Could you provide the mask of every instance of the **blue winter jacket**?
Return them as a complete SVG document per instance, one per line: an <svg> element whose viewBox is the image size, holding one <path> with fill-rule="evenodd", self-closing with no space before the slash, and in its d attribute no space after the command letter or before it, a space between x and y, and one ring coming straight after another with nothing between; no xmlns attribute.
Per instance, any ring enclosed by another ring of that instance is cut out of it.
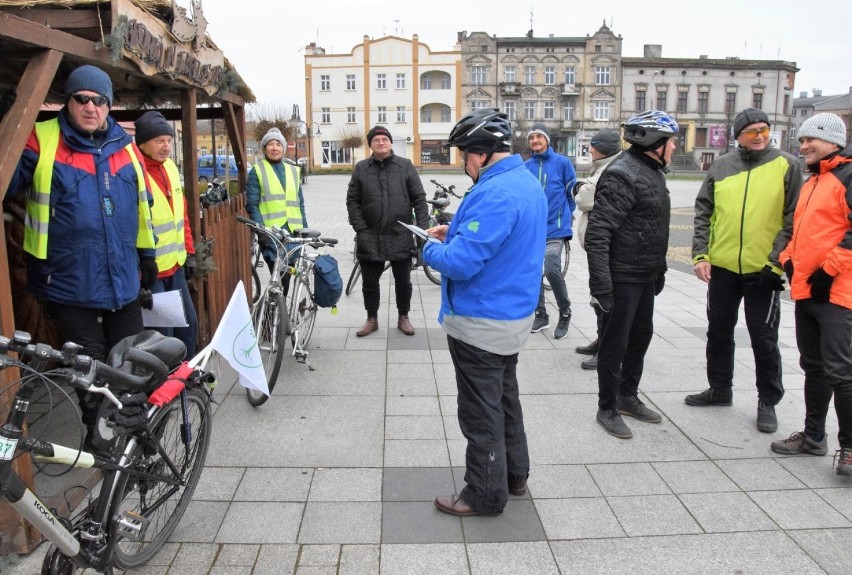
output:
<svg viewBox="0 0 852 575"><path fill-rule="evenodd" d="M451 223L444 243L427 242L423 251L425 262L442 273L442 301L438 319L443 323L446 315L463 316L480 319L513 321L531 317L538 303L545 244L546 199L518 155L511 155L489 166L481 172L478 182L467 192Z"/></svg>
<svg viewBox="0 0 852 575"><path fill-rule="evenodd" d="M118 309L138 298L140 286L139 257L155 258L154 249L137 249L139 191L136 171L126 147L133 140L110 116L107 130L95 140L71 127L64 108L58 115L61 134L54 165L50 197L51 216L49 221L47 259L41 260L27 254L28 274L28 287L36 296L59 303L98 309ZM9 193L14 195L29 189L39 157L38 141L33 130L9 186ZM144 160L135 145L133 149L144 171Z"/></svg>
<svg viewBox="0 0 852 575"><path fill-rule="evenodd" d="M574 209L576 207L572 192L576 181L576 174L573 166L568 158L554 151L552 147L548 146L547 150L540 154L533 154L525 164L531 173L538 179L546 194L548 203L547 232L547 239L566 238L573 238L572 222Z"/></svg>

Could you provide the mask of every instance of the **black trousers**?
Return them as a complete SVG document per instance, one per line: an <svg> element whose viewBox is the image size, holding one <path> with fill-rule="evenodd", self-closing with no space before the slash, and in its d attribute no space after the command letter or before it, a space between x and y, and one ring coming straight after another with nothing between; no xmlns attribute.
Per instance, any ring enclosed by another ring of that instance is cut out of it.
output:
<svg viewBox="0 0 852 575"><path fill-rule="evenodd" d="M144 329L142 319L141 308L137 299L122 308L116 310L85 308L53 302L47 302L46 310L59 324L63 341L72 341L83 346L83 353L101 361L105 360L112 347L122 339L139 333ZM82 414L82 422L88 427L95 425L102 396L95 394L90 394L78 389L76 390Z"/></svg>
<svg viewBox="0 0 852 575"><path fill-rule="evenodd" d="M796 302L795 309L797 342L800 355L800 365L805 373L804 391L806 408L805 433L814 438L821 438L825 432L825 422L833 394L835 409L839 425L838 441L841 448L852 448L852 310L830 303L821 304L809 299Z"/></svg>
<svg viewBox="0 0 852 575"><path fill-rule="evenodd" d="M643 283L613 283L614 306L610 312L603 314L603 319L598 356L599 409L608 411L617 408L617 395L636 396L644 367L644 358L653 335L654 291L654 281Z"/></svg>
<svg viewBox="0 0 852 575"><path fill-rule="evenodd" d="M362 289L364 304L368 317L377 317L380 301L380 280L385 268L385 261L371 261L359 260L362 276ZM396 305L400 315L407 315L409 311L413 290L410 278L412 261L410 257L403 260L392 261L391 265L395 286Z"/></svg>
<svg viewBox="0 0 852 575"><path fill-rule="evenodd" d="M474 509L487 513L502 512L508 498L508 482L515 484L527 478L530 466L527 441L516 373L519 354L504 356L491 353L448 336L448 346L455 369L458 394L458 418L461 431L467 440L465 481L466 485L460 493L461 498Z"/></svg>
<svg viewBox="0 0 852 575"><path fill-rule="evenodd" d="M734 368L734 331L737 321L740 302L744 300L745 316L755 361L756 383L759 399L768 405L776 405L784 395L781 372L781 358L778 346L778 334L780 314L779 292L758 288L759 274L738 274L713 265L708 289L707 304L708 327L706 352L708 381L711 388L726 391L732 389Z"/></svg>

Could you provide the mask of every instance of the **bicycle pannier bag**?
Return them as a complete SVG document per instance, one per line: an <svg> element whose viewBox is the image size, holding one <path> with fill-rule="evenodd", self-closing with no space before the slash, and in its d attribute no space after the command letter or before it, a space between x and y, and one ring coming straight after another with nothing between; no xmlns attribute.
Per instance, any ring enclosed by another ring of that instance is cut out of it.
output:
<svg viewBox="0 0 852 575"><path fill-rule="evenodd" d="M335 258L328 254L324 254L317 257L314 264L314 300L318 306L325 308L334 307L339 300L343 290L343 281L339 271L338 263Z"/></svg>

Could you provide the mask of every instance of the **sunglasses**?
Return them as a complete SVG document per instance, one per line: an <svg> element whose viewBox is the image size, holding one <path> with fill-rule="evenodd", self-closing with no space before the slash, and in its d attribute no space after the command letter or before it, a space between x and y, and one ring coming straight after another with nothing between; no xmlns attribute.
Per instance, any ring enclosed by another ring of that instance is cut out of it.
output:
<svg viewBox="0 0 852 575"><path fill-rule="evenodd" d="M744 135L750 138L754 138L760 135L765 137L769 135L770 131L770 127L761 127L763 128L746 129L741 132L741 135Z"/></svg>
<svg viewBox="0 0 852 575"><path fill-rule="evenodd" d="M102 106L107 104L109 100L104 96L96 95L98 96L91 96L80 94L72 94L71 97L74 101L84 106L91 102L97 107Z"/></svg>

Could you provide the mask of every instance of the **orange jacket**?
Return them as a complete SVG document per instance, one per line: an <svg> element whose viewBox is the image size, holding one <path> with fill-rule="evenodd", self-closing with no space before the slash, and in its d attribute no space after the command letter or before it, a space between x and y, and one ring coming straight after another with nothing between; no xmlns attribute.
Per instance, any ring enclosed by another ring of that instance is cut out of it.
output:
<svg viewBox="0 0 852 575"><path fill-rule="evenodd" d="M803 184L794 217L792 239L779 257L782 267L787 261L792 260L794 272L791 284L791 295L794 300L810 299L812 287L806 281L818 268L823 267L824 271L835 278L831 288L830 302L852 310L852 149L848 148L835 156L819 162L818 171Z"/></svg>

